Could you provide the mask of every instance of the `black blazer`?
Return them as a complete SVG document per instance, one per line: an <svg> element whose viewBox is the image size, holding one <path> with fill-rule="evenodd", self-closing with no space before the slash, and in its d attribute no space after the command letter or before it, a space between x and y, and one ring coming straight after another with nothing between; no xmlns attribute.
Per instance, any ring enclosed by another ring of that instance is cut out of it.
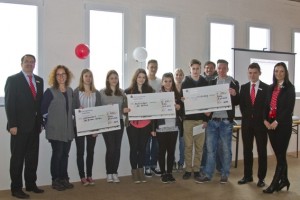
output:
<svg viewBox="0 0 300 200"><path fill-rule="evenodd" d="M288 83L284 82L282 86L281 90L278 96L277 103L277 112L275 120L280 124L292 124L292 119L295 102L295 87L289 81ZM274 84L271 84L268 90L267 96L267 100L265 106L264 119L269 121L269 117L268 117L270 109L270 104L272 96L272 93L274 89Z"/></svg>
<svg viewBox="0 0 300 200"><path fill-rule="evenodd" d="M250 121L255 122L256 125L260 127L265 127L263 122L264 120L264 112L267 94L269 86L265 83L261 81L260 80L255 100L254 105L252 105L251 98L250 94L251 82L249 82L241 86L240 95L240 109L242 116L242 126L248 126Z"/></svg>
<svg viewBox="0 0 300 200"><path fill-rule="evenodd" d="M33 98L28 82L24 76L23 71L7 78L5 89L5 106L8 123L7 124L7 128L8 132L12 127L17 127L19 132L29 132L37 128L36 130L41 130L42 117L41 112L41 102L43 94L43 88L44 86L43 79L38 76L34 75L37 91L36 95L36 99Z"/></svg>

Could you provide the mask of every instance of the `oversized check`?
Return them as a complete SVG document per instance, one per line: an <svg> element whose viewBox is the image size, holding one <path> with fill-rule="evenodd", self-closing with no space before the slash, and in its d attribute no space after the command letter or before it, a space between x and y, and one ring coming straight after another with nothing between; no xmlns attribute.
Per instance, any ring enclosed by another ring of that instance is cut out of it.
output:
<svg viewBox="0 0 300 200"><path fill-rule="evenodd" d="M105 132L121 129L120 122L119 109L119 105L117 104L111 104L113 105L108 105L79 109L75 109L75 115L77 131L77 135L80 136L88 135L93 134Z"/></svg>
<svg viewBox="0 0 300 200"><path fill-rule="evenodd" d="M191 88L183 89L183 95L185 99L184 98L185 112L187 114L192 114L208 112L227 110L231 110L232 109L230 93L229 92L229 84L221 84L217 85L203 87Z"/></svg>
<svg viewBox="0 0 300 200"><path fill-rule="evenodd" d="M176 118L175 103L175 101L174 92L164 92L160 93L156 93L134 94L129 94L127 95L128 103L128 108L130 108L130 112L128 114L129 120L138 120L153 119L172 118Z"/></svg>

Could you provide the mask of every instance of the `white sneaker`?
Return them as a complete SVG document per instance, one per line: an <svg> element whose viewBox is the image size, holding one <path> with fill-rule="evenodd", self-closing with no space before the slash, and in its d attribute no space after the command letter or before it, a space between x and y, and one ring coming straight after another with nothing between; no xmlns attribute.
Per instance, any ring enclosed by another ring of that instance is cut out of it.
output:
<svg viewBox="0 0 300 200"><path fill-rule="evenodd" d="M119 183L120 181L118 177L118 174L112 174L113 182L115 183Z"/></svg>
<svg viewBox="0 0 300 200"><path fill-rule="evenodd" d="M107 182L110 183L114 182L113 175L114 174L107 174Z"/></svg>

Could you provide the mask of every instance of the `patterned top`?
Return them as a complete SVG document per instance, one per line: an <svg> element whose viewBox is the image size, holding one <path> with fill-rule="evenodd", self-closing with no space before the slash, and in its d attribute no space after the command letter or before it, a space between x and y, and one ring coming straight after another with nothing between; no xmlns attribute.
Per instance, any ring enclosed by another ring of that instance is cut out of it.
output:
<svg viewBox="0 0 300 200"><path fill-rule="evenodd" d="M79 91L79 98L80 104L83 108L94 107L96 103L96 94L95 92L90 94L91 95L86 95L84 91Z"/></svg>

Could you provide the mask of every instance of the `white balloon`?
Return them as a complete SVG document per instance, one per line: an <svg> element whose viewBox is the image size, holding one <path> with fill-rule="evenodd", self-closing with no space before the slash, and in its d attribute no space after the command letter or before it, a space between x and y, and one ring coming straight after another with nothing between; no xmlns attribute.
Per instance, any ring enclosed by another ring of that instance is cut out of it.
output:
<svg viewBox="0 0 300 200"><path fill-rule="evenodd" d="M146 59L148 55L147 50L143 47L136 47L133 52L133 58L138 62L142 62L146 61Z"/></svg>

